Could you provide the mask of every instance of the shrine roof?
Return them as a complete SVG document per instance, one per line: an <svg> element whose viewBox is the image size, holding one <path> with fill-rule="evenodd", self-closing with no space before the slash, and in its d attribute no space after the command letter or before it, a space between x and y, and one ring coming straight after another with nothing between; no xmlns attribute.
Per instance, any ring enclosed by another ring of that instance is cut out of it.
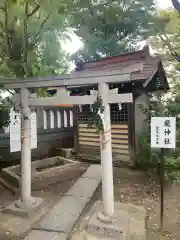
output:
<svg viewBox="0 0 180 240"><path fill-rule="evenodd" d="M163 67L162 60L160 57L152 56L150 55L148 46L145 46L142 50L134 52L130 52L115 56L109 57L104 58L96 61L82 63L81 67L80 65L80 70L77 70L77 72L84 73L89 73L101 71L107 71L118 70L120 71L136 64L141 64L143 68L135 70L131 72L131 81L142 81L146 85L151 81L157 72L159 72L159 76L164 80L166 87L170 88L169 87L164 69Z"/></svg>

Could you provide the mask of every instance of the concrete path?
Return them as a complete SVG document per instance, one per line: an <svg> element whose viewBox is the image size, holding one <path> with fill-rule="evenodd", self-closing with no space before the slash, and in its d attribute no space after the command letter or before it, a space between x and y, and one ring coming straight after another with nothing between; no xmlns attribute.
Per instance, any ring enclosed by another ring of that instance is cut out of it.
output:
<svg viewBox="0 0 180 240"><path fill-rule="evenodd" d="M38 223L36 225L24 240L33 240L37 239L50 240L66 240L72 228L76 222L83 211L85 207L91 199L95 192L101 181L101 165L91 165L87 170L76 182L72 187L59 202L55 205L45 217Z"/></svg>

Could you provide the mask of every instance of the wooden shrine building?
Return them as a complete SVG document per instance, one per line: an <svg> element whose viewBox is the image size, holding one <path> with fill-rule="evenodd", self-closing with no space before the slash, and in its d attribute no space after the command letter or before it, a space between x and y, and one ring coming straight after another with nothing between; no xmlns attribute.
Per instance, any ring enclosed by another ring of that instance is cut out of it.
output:
<svg viewBox="0 0 180 240"><path fill-rule="evenodd" d="M150 127L145 121L145 117L142 112L140 105L147 107L149 106L150 96L154 91L161 90L166 91L169 87L163 66L162 61L159 57L150 56L149 47L145 46L142 50L136 52L132 52L112 57L108 57L97 61L84 63L77 67L77 79L79 74L86 73L94 75L99 71L103 72L103 70L109 71L116 70L121 70L137 64L141 64L141 69L133 69L131 76L131 82L126 82L114 85L110 85L110 89L117 88L119 93L133 93L133 103L111 104L112 143L113 155L113 159L116 163L125 162L131 165L135 164L135 157L138 146L138 140L140 135L145 134L149 131ZM78 107L77 118L75 130L76 134L75 143L79 153L81 155L93 156L99 158L98 154L100 153L100 141L99 136L94 129L87 128L87 124L89 117L91 114L91 109L89 105L82 105L81 112ZM75 88L70 89L72 95L85 95L90 94L90 90L92 90L92 86L88 86ZM95 85L93 89L98 89Z"/></svg>

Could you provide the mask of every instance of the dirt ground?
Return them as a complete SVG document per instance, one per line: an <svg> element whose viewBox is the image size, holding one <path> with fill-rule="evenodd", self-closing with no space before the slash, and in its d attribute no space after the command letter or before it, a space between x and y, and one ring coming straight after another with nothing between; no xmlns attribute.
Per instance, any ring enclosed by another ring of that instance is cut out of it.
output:
<svg viewBox="0 0 180 240"><path fill-rule="evenodd" d="M162 239L159 232L160 220L160 188L157 183L148 177L145 173L138 171L128 169L124 169L114 168L114 183L115 197L115 201L125 202L129 202L138 205L144 205L147 211L148 217L147 228L148 226L148 240L157 240L161 239L168 240L179 240L180 238L180 182L172 183L166 183L165 196L165 207L164 236ZM77 239L73 237L82 230L82 226L83 218L87 216L90 207L93 205L93 201L86 209L81 217L79 221L74 228L75 229L72 233L72 239ZM101 190L98 190L93 200L101 199Z"/></svg>
<svg viewBox="0 0 180 240"><path fill-rule="evenodd" d="M76 171L73 176L71 174L70 178L64 181L58 182L57 183L52 185L48 185L48 181L46 187L41 188L41 190L32 191L32 196L41 198L45 200L41 208L38 212L35 217L32 217L28 219L23 219L23 218L7 214L5 214L0 211L0 240L19 240L24 239L25 235L26 236L32 225L39 221L50 209L53 205L55 205L57 201L59 201L62 196L69 190L76 181L81 174L87 169L88 165L86 164L82 164L79 168L78 173L76 169ZM17 196L13 196L11 192L7 190L0 185L0 210L12 203L20 197ZM45 179L42 181L46 181Z"/></svg>
<svg viewBox="0 0 180 240"><path fill-rule="evenodd" d="M146 174L135 170L115 168L114 171L115 200L123 202L130 202L134 204L140 205L144 205L147 210L148 216L148 239L151 240L162 239L158 233L160 214L160 200L159 187L157 183L149 178ZM180 240L180 182L166 184L165 195L165 222L164 226L165 230L165 235L164 240L173 239ZM48 185L40 191L34 191L32 195L46 199L46 204L45 211L48 211L63 195L73 184L77 178L75 178L70 180L49 186ZM19 239L16 234L17 224L16 222L20 220L16 218L13 220L11 216L6 217L2 214L0 214L0 240L15 240ZM10 192L0 187L0 209L17 199L17 196L13 196ZM74 228L72 235L81 230L80 229L81 224L88 211L94 200L101 199L101 190L99 190L94 197L92 202L85 210L83 214L78 222ZM14 228L12 228L13 221L16 223ZM12 227L7 232L8 225ZM40 219L36 219L32 221L35 222Z"/></svg>

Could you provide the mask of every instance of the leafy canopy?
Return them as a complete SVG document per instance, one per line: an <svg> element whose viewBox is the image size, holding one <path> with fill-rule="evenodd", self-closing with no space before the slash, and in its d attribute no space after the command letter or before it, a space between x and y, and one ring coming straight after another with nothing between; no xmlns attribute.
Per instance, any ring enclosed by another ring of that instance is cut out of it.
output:
<svg viewBox="0 0 180 240"><path fill-rule="evenodd" d="M93 60L101 58L103 56L110 56L134 49L137 42L146 38L150 29L152 24L155 22L155 18L153 14L155 10L154 2L151 0L134 1L126 0L94 1L84 0L76 0L77 4L71 19L72 25L75 29L76 34L81 38L84 44L84 49L74 56L81 55L86 60Z"/></svg>
<svg viewBox="0 0 180 240"><path fill-rule="evenodd" d="M162 58L163 56L164 64L167 70L167 74L170 81L171 87L171 94L174 96L178 94L179 94L180 86L179 82L180 72L180 51L179 47L180 37L180 21L179 14L177 11L173 10L165 10L167 11L162 11L159 13L159 17L164 21L164 24L159 25L157 24L155 29L154 27L154 36L150 38L150 43L155 50L157 54L161 55Z"/></svg>
<svg viewBox="0 0 180 240"><path fill-rule="evenodd" d="M0 3L0 77L8 77L25 79L29 77L60 74L68 70L68 55L61 49L60 40L68 37L67 30L68 25L67 18L67 8L71 1L72 0L52 0L54 1L46 0L1 0ZM0 112L0 128L9 122L9 102L5 101L8 99L1 99ZM38 89L38 94L43 95L46 93L42 89Z"/></svg>
<svg viewBox="0 0 180 240"><path fill-rule="evenodd" d="M61 67L65 68L68 66L64 66L64 58L65 54L60 48L60 38L67 37L66 31L67 27L67 23L65 20L67 9L68 0L55 1L45 0L1 0L0 5L0 58L1 62L0 69L0 73L2 76L23 77L29 77L41 74L42 75L52 73L58 73ZM61 60L60 56L64 56Z"/></svg>

